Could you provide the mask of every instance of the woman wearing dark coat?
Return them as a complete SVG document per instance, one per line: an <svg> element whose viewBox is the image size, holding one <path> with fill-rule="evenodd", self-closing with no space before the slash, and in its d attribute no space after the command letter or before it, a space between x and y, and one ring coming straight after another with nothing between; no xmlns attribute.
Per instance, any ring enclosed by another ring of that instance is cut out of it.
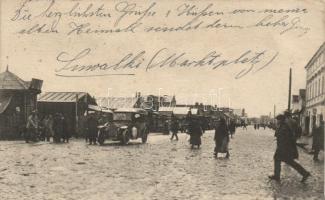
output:
<svg viewBox="0 0 325 200"><path fill-rule="evenodd" d="M214 138L216 146L215 145L214 153L217 158L218 154L219 153L226 153L226 158L229 158L230 154L229 153L228 147L229 139L229 130L225 119L223 118L221 118L219 123L216 127L215 130L215 134Z"/></svg>
<svg viewBox="0 0 325 200"><path fill-rule="evenodd" d="M189 128L190 140L191 148L193 149L195 145L199 148L200 148L201 142L201 137L203 133L202 130L200 123L198 120L192 117L191 117L187 120L189 120Z"/></svg>
<svg viewBox="0 0 325 200"><path fill-rule="evenodd" d="M297 149L295 137L293 132L288 123L286 123L285 117L284 115L280 115L276 118L277 120L279 125L275 133L275 136L277 140L277 144L276 151L274 155L274 175L268 177L271 179L278 181L280 180L281 166L281 162L284 162L292 167L297 171L303 176L302 181L303 183L310 175L310 173L304 169L301 165L294 160L298 158L298 151Z"/></svg>

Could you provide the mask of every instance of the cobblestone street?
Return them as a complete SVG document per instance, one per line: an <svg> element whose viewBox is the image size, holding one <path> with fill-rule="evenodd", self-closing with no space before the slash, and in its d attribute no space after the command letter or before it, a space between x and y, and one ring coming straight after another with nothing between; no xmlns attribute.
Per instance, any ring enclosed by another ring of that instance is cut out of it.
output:
<svg viewBox="0 0 325 200"><path fill-rule="evenodd" d="M312 173L312 177L304 184L300 183L301 176L292 169L282 164L281 184L268 180L267 176L273 174L273 155L275 147L274 132L268 129L255 131L251 126L247 131L238 129L230 144L231 155L229 160L223 159L221 154L217 160L213 155L214 142L213 137L213 131L206 132L202 139L202 148L191 150L188 141L189 137L185 134L179 134L180 140L171 142L168 136L153 134L149 135L148 144L143 144L139 141L133 141L127 147L108 142L103 146L89 146L82 140L73 140L68 144L50 144L43 142L32 144L26 144L22 141L0 141L0 199L79 199L185 199L283 199L289 197L293 199L324 199L324 193L324 157L322 151L320 156L321 162L313 163L312 156L300 149L300 157L299 162Z"/></svg>

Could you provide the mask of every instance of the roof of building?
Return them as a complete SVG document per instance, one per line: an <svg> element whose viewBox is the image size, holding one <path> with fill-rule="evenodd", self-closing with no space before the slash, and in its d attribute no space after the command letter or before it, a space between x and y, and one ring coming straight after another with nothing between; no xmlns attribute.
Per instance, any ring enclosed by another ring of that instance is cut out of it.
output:
<svg viewBox="0 0 325 200"><path fill-rule="evenodd" d="M109 108L110 109L127 108L134 108L136 105L139 99L138 97L100 97L96 99L98 100L97 101L100 106Z"/></svg>
<svg viewBox="0 0 325 200"><path fill-rule="evenodd" d="M124 112L132 113L136 113L147 114L147 111L143 110L145 109L137 108L118 108L120 109L117 109L113 112L115 113L120 113L118 112L126 113Z"/></svg>
<svg viewBox="0 0 325 200"><path fill-rule="evenodd" d="M175 107L159 107L159 112L173 112L173 111Z"/></svg>
<svg viewBox="0 0 325 200"><path fill-rule="evenodd" d="M76 102L76 98L78 97L78 101L82 98L89 94L85 92L46 92L39 97L38 101L41 102Z"/></svg>
<svg viewBox="0 0 325 200"><path fill-rule="evenodd" d="M30 83L31 82L25 81L23 80L13 73L8 70L8 66L6 70L7 71L0 73L0 90L25 90L29 89Z"/></svg>
<svg viewBox="0 0 325 200"><path fill-rule="evenodd" d="M319 48L309 61L305 67L305 69L310 67L313 63L321 54L322 53L325 51L325 41Z"/></svg>
<svg viewBox="0 0 325 200"><path fill-rule="evenodd" d="M105 113L112 113L114 112L110 110L110 109L96 105L89 104L88 106L88 110L89 110Z"/></svg>
<svg viewBox="0 0 325 200"><path fill-rule="evenodd" d="M159 107L159 112L172 112L176 115L187 115L190 110L191 112L192 115L197 115L198 113L198 109L194 108L186 107Z"/></svg>

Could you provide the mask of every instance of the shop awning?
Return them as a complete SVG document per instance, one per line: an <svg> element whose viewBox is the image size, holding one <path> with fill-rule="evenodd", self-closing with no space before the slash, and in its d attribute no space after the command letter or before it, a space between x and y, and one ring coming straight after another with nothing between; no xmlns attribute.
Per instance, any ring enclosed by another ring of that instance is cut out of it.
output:
<svg viewBox="0 0 325 200"><path fill-rule="evenodd" d="M0 97L0 114L2 114L7 108L10 103L13 96L12 94L1 94Z"/></svg>

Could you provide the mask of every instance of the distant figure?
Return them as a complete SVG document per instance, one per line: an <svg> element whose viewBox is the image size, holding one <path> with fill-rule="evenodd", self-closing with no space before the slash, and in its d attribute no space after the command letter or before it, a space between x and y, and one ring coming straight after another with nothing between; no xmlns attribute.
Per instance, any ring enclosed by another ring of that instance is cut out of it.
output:
<svg viewBox="0 0 325 200"><path fill-rule="evenodd" d="M70 135L70 130L69 128L70 122L68 118L64 116L62 116L63 129L63 133L62 136L63 142L69 143Z"/></svg>
<svg viewBox="0 0 325 200"><path fill-rule="evenodd" d="M228 150L229 138L229 130L225 119L221 117L220 122L216 127L215 130L215 137L214 135L215 145L214 154L217 158L218 154L219 153L226 153L226 158L228 158L230 157L229 148Z"/></svg>
<svg viewBox="0 0 325 200"><path fill-rule="evenodd" d="M232 139L233 137L233 136L235 133L236 129L236 125L234 121L235 120L231 120L229 127L230 135Z"/></svg>
<svg viewBox="0 0 325 200"><path fill-rule="evenodd" d="M256 130L257 129L257 125L255 123L254 125L254 129Z"/></svg>
<svg viewBox="0 0 325 200"><path fill-rule="evenodd" d="M177 119L174 115L173 113L171 116L170 131L171 133L172 131L172 135L170 139L171 140L173 140L174 136L175 136L175 137L178 142L178 135L177 135L179 127L179 123Z"/></svg>
<svg viewBox="0 0 325 200"><path fill-rule="evenodd" d="M313 138L312 148L313 152L313 160L315 161L319 161L318 156L321 148L323 147L324 143L324 120L320 121L320 126L316 128L314 128L312 132Z"/></svg>
<svg viewBox="0 0 325 200"><path fill-rule="evenodd" d="M30 139L31 140L35 142L37 137L39 123L37 113L37 111L33 111L29 117L28 118L26 126L27 131L26 131L25 135L25 139L26 143L29 143Z"/></svg>
<svg viewBox="0 0 325 200"><path fill-rule="evenodd" d="M61 141L62 136L63 134L64 128L63 115L60 113L56 113L53 121L53 126L54 134L53 139L54 143L60 143Z"/></svg>
<svg viewBox="0 0 325 200"><path fill-rule="evenodd" d="M94 145L96 144L97 134L97 130L98 122L94 115L94 113L90 112L89 113L89 118L87 120L87 133L89 141L90 146L91 145L94 144Z"/></svg>
<svg viewBox="0 0 325 200"><path fill-rule="evenodd" d="M167 135L169 135L169 125L168 120L164 120L163 125L163 133Z"/></svg>
<svg viewBox="0 0 325 200"><path fill-rule="evenodd" d="M193 150L194 146L197 146L199 148L200 148L201 142L201 137L203 133L199 120L191 116L189 119L189 129L190 141L191 147Z"/></svg>
<svg viewBox="0 0 325 200"><path fill-rule="evenodd" d="M243 130L247 130L247 126L245 122L246 121L242 121L242 124Z"/></svg>
<svg viewBox="0 0 325 200"><path fill-rule="evenodd" d="M276 151L274 155L274 175L268 177L273 180L280 181L281 167L281 162L284 162L289 165L297 171L303 176L301 182L305 182L310 175L310 173L304 169L301 165L294 160L298 158L298 152L296 144L296 141L292 131L289 126L286 122L286 117L283 115L278 115L276 118L278 123L278 127L275 133L275 136L277 140L277 144Z"/></svg>
<svg viewBox="0 0 325 200"><path fill-rule="evenodd" d="M13 128L15 128L15 132L19 137L23 136L24 133L26 129L26 127L24 123L23 116L21 112L20 107L16 107L15 112L13 114L14 123L12 124L16 127Z"/></svg>
<svg viewBox="0 0 325 200"><path fill-rule="evenodd" d="M52 115L49 115L45 116L45 117L43 121L44 129L44 130L46 141L50 142L50 137L54 136L53 135L53 117Z"/></svg>

